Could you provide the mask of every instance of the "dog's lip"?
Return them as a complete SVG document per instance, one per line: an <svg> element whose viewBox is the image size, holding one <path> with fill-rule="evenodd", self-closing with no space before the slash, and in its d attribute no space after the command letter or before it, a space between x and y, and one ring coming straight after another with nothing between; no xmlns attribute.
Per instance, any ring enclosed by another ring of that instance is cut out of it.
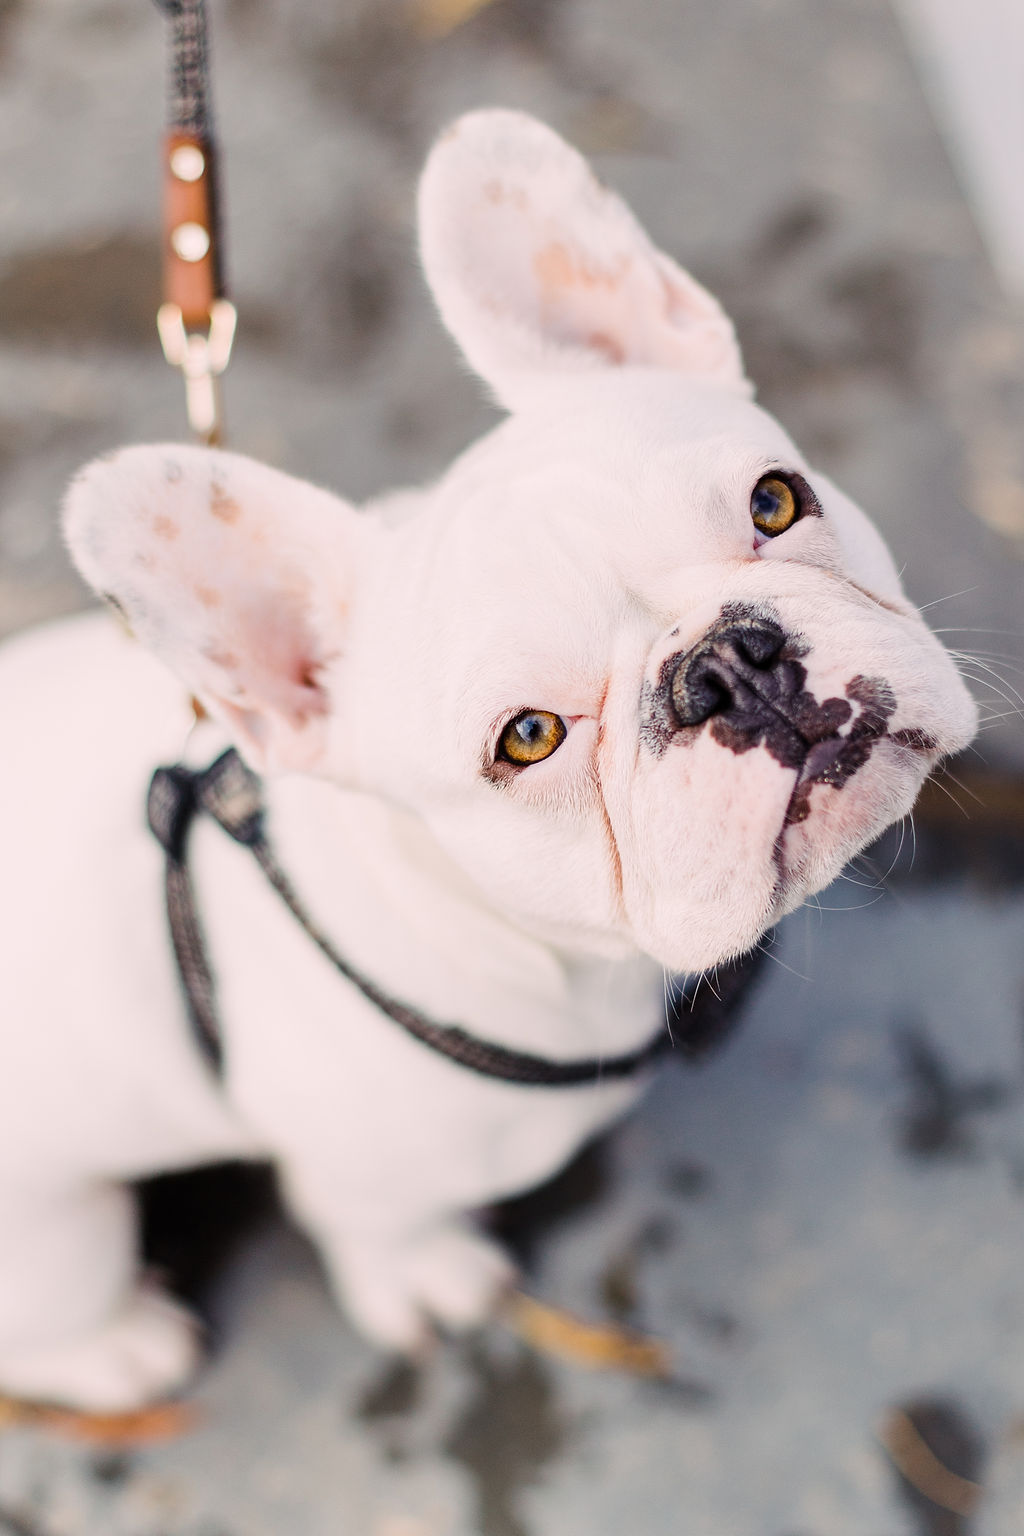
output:
<svg viewBox="0 0 1024 1536"><path fill-rule="evenodd" d="M847 736L833 736L813 744L796 774L774 848L777 876L772 895L770 921L774 921L788 900L791 880L785 857L785 839L790 827L800 825L809 817L810 809L802 816L794 815L798 793L818 785L829 785L837 792L844 788L847 781L844 777L830 779L829 772L841 768L844 748L856 746ZM876 747L883 743L891 744L904 759L926 757L932 760L930 767L942 756L941 748L929 732L917 727L905 727L892 732L884 731L872 740L870 757L848 777L855 779L867 764Z"/></svg>
<svg viewBox="0 0 1024 1536"><path fill-rule="evenodd" d="M847 738L837 735L816 742L810 745L803 762L798 771L794 791L801 785L810 781L828 783L827 773L839 760L848 743Z"/></svg>
<svg viewBox="0 0 1024 1536"><path fill-rule="evenodd" d="M804 759L798 770L787 810L787 819L797 791L806 784L831 784L834 789L842 788L849 778L855 777L878 745L885 742L914 756L938 757L941 753L937 743L930 733L918 727L900 728L894 732L884 731L863 741L849 735L835 735L810 744ZM848 774L843 773L850 755L862 749L865 744L869 745L868 757Z"/></svg>

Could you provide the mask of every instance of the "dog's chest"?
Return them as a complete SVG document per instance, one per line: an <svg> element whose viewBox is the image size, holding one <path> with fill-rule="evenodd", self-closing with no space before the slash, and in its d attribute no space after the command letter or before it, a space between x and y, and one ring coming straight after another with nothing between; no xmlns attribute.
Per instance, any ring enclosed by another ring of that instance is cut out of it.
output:
<svg viewBox="0 0 1024 1536"><path fill-rule="evenodd" d="M323 1154L342 1168L372 1143L376 1156L419 1157L430 1168L440 1156L465 1164L465 1199L472 1200L541 1174L579 1138L632 1100L636 1083L556 1090L505 1085L448 1062L409 1037L337 972L261 877L248 854L205 820L194 831L193 874L218 983L231 1097L276 1147L294 1137L323 1139ZM480 905L470 885L438 857L419 824L376 801L298 779L272 787L268 825L275 852L310 913L349 963L395 996L444 1024L457 1024L480 1039L558 1059L613 1055L647 1041L657 1028L662 996L661 971L648 960L571 962Z"/></svg>

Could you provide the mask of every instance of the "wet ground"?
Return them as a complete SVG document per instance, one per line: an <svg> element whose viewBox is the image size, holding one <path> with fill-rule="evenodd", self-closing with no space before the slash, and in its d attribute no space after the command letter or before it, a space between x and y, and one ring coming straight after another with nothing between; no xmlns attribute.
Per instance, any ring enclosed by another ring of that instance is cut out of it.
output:
<svg viewBox="0 0 1024 1536"><path fill-rule="evenodd" d="M153 1251L203 1303L217 1349L200 1389L202 1424L178 1443L120 1454L68 1445L28 1428L0 1434L0 1531L26 1536L557 1536L1017 1536L1024 1524L1024 729L1015 717L995 721L924 804L913 871L905 847L882 893L875 886L894 846L786 923L739 1032L702 1068L667 1070L640 1111L558 1189L502 1218L546 1301L653 1331L672 1346L673 1376L661 1384L595 1373L531 1353L500 1327L411 1373L377 1357L330 1310L309 1251L274 1217L266 1180L235 1174L149 1194ZM304 0L228 0L214 7L217 99L227 165L229 268L242 326L228 389L232 445L358 496L434 472L491 418L433 317L410 253L412 192L424 150L445 119L491 101L533 109L589 152L665 246L724 298L763 394L808 454L870 508L898 554L911 593L977 662L979 696L993 717L1010 708L1020 679L1024 512L1024 320L998 287L888 6L880 0L636 0L497 0L445 33L439 7ZM0 632L83 604L58 546L53 509L73 468L119 442L181 435L181 393L155 345L162 22L147 0L5 0L0 28ZM233 1245L221 1212L240 1217Z"/></svg>

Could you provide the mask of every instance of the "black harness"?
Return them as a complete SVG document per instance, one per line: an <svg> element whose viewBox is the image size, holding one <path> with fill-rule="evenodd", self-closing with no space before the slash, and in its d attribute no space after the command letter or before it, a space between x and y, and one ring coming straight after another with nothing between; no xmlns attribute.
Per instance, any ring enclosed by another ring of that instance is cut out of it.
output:
<svg viewBox="0 0 1024 1536"><path fill-rule="evenodd" d="M213 978L187 860L189 833L196 815L208 814L239 844L250 851L271 886L334 968L404 1032L454 1063L486 1077L521 1086L563 1088L623 1080L639 1074L675 1045L691 1058L703 1054L727 1028L740 991L744 991L753 967L751 957L722 968L702 1011L696 1012L696 995L681 989L669 998L667 1023L645 1044L623 1055L568 1060L549 1059L483 1040L458 1025L442 1023L391 996L345 959L307 912L267 843L262 783L232 747L201 771L178 765L158 768L150 781L147 810L149 826L166 853L165 888L169 928L183 994L196 1043L216 1074L223 1074L223 1049Z"/></svg>

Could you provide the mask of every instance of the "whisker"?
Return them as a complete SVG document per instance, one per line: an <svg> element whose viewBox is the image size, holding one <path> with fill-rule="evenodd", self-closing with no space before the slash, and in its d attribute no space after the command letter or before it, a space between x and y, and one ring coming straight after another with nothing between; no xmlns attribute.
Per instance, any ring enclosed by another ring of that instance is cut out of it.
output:
<svg viewBox="0 0 1024 1536"><path fill-rule="evenodd" d="M940 771L945 776L952 780L955 785L965 793L971 796L979 806L984 806L984 802L980 796L960 779L944 764Z"/></svg>
<svg viewBox="0 0 1024 1536"><path fill-rule="evenodd" d="M964 808L956 797L940 780L936 775L933 775L929 781L949 798L965 818L965 819L970 820L969 812Z"/></svg>
<svg viewBox="0 0 1024 1536"><path fill-rule="evenodd" d="M1021 713L1024 705L1024 697L1005 679L990 666L974 658L964 659L953 651L949 652L959 663L959 670L964 680L973 682L979 686L988 688L1009 707L1011 712ZM982 675L969 669L977 668Z"/></svg>
<svg viewBox="0 0 1024 1536"><path fill-rule="evenodd" d="M697 981L690 999L690 1012L693 1013L701 986L707 978L707 972L703 969L699 975Z"/></svg>
<svg viewBox="0 0 1024 1536"><path fill-rule="evenodd" d="M997 711L979 718L979 726L983 727L1001 720L1021 714L1019 709L1010 709L1003 711Z"/></svg>
<svg viewBox="0 0 1024 1536"><path fill-rule="evenodd" d="M1020 630L997 629L975 626L946 626L932 628L932 633L936 634L953 633L975 633L1020 638Z"/></svg>
<svg viewBox="0 0 1024 1536"><path fill-rule="evenodd" d="M759 941L755 946L759 953L776 963L779 967L805 982L810 982L811 978L798 971L792 966L782 960L768 947Z"/></svg>
<svg viewBox="0 0 1024 1536"><path fill-rule="evenodd" d="M933 600L927 603L917 605L919 612L923 612L928 609L944 602L950 601L960 596L967 595L978 590L980 583L976 585Z"/></svg>
<svg viewBox="0 0 1024 1536"><path fill-rule="evenodd" d="M995 715L979 722L978 730L975 735L980 735L992 730L998 725L1000 721L1012 717L1020 717L1021 711L1011 711ZM986 758L981 759L987 762ZM969 748L968 750L978 750Z"/></svg>
<svg viewBox="0 0 1024 1536"><path fill-rule="evenodd" d="M1024 698L998 670L994 664L980 653L969 652L950 647L948 650L950 655L967 666L972 666L993 677L1011 691L1020 703L1024 704Z"/></svg>
<svg viewBox="0 0 1024 1536"><path fill-rule="evenodd" d="M992 679L1008 692L1001 696L1010 704L1012 698L1019 705L1024 703L1024 698L1011 681L996 670L995 666L976 657L960 659L959 664L963 673L970 669L975 669L974 681L994 687Z"/></svg>
<svg viewBox="0 0 1024 1536"><path fill-rule="evenodd" d="M672 1029L672 1010L671 1005L675 989L675 979L669 971L663 965L662 970L663 996L663 1017L670 1044L674 1049L675 1041Z"/></svg>
<svg viewBox="0 0 1024 1536"><path fill-rule="evenodd" d="M905 840L908 816L904 815L900 822L900 831L898 844L889 866L879 883L883 888L888 889L886 882L896 866L902 852Z"/></svg>
<svg viewBox="0 0 1024 1536"><path fill-rule="evenodd" d="M877 879L870 881L860 880L845 871L840 871L837 878L860 888L871 890L875 890L879 889L879 883Z"/></svg>
<svg viewBox="0 0 1024 1536"><path fill-rule="evenodd" d="M719 968L717 965L713 968L714 978L714 982L705 973L705 978L710 991L719 1003L723 1001L720 993L716 988L715 984L718 979L718 972Z"/></svg>
<svg viewBox="0 0 1024 1536"><path fill-rule="evenodd" d="M907 824L909 823L912 838L911 867L916 853L916 839L912 812L908 812L900 821L900 840L890 864L884 873L879 873L878 867L874 860L866 854L856 856L857 860L864 863L875 876L878 883L877 888L884 889L890 900L902 905L904 899L899 889L889 884L889 879L901 855L905 840Z"/></svg>

